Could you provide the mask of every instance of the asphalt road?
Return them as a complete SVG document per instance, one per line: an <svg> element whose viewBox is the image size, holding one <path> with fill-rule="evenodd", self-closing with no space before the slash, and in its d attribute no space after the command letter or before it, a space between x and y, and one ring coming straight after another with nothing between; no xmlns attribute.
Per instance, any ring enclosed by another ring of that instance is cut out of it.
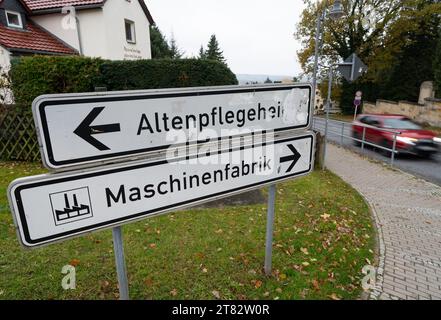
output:
<svg viewBox="0 0 441 320"><path fill-rule="evenodd" d="M422 158L410 155L397 155L395 161L394 166L404 171L441 186L441 152L429 159ZM343 127L341 123L336 121L330 120L328 126L328 139L338 144L342 143L341 133ZM374 159L380 160L385 162L390 163L390 159L382 155L372 147L365 147L364 154ZM314 130L317 130L323 133L325 125L325 119L316 117L314 119ZM361 147L355 147L353 141L348 138L343 138L343 145L352 149L358 152L362 152ZM344 136L351 136L351 124L347 123L344 127Z"/></svg>

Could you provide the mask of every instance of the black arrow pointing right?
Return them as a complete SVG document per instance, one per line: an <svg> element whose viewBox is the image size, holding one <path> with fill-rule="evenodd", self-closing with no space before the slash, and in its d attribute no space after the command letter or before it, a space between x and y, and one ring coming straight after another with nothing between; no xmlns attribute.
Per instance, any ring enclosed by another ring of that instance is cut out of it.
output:
<svg viewBox="0 0 441 320"><path fill-rule="evenodd" d="M292 162L290 166L286 172L287 173L291 172L294 167L298 161L301 157L301 155L297 150L292 144L289 144L288 147L291 151L293 154L294 155L287 156L280 158L280 163L291 162Z"/></svg>
<svg viewBox="0 0 441 320"><path fill-rule="evenodd" d="M91 126L92 123L104 109L106 107L95 107L87 116L76 129L74 133L87 142L99 150L102 151L110 150L110 148L105 145L91 135L99 134L115 132L121 131L120 124L112 124Z"/></svg>

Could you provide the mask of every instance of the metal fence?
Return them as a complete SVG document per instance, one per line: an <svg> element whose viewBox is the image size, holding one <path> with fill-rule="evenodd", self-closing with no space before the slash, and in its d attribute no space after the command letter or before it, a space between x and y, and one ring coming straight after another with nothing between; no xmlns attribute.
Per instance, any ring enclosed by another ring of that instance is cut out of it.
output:
<svg viewBox="0 0 441 320"><path fill-rule="evenodd" d="M364 152L366 146L371 146L378 149L383 150L390 153L390 165L393 166L395 161L395 158L398 153L396 146L397 146L397 137L402 133L399 131L375 127L363 124L357 124L357 127L362 128L362 135L360 139L353 136L352 133L352 128L353 124L348 122L340 121L336 120L332 120L332 127L328 126L327 131L327 140L330 141L332 136L337 137L340 145L344 146L345 140L349 140L360 145L362 153ZM377 131L386 132L392 135L392 146L388 147L383 145L380 145L366 139L366 131L369 129L373 129ZM313 117L313 128L323 133L325 132L325 118L323 123L317 121L315 117ZM349 134L347 133L349 129Z"/></svg>
<svg viewBox="0 0 441 320"><path fill-rule="evenodd" d="M40 160L39 146L32 114L30 111L23 111L23 109L11 106L0 105L0 160L13 161L36 161Z"/></svg>

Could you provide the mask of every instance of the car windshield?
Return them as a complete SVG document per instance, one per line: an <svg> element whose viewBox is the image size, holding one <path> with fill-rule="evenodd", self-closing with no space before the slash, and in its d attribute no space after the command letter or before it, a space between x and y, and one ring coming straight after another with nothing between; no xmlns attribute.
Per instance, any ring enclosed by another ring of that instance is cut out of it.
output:
<svg viewBox="0 0 441 320"><path fill-rule="evenodd" d="M395 129L414 130L418 130L423 128L417 124L409 119L401 118L390 118L388 119L384 119L384 128Z"/></svg>

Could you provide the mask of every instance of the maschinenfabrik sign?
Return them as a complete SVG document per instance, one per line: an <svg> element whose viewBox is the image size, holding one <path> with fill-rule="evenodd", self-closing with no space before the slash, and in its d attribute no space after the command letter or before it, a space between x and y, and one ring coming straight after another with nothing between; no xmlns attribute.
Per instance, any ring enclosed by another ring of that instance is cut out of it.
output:
<svg viewBox="0 0 441 320"><path fill-rule="evenodd" d="M280 181L309 173L313 167L314 133L307 133L302 135L256 145L241 146L195 156L152 162L139 162L79 172L31 177L17 180L12 183L8 193L20 240L26 247L35 247L93 231L118 225L234 194L257 188Z"/></svg>

